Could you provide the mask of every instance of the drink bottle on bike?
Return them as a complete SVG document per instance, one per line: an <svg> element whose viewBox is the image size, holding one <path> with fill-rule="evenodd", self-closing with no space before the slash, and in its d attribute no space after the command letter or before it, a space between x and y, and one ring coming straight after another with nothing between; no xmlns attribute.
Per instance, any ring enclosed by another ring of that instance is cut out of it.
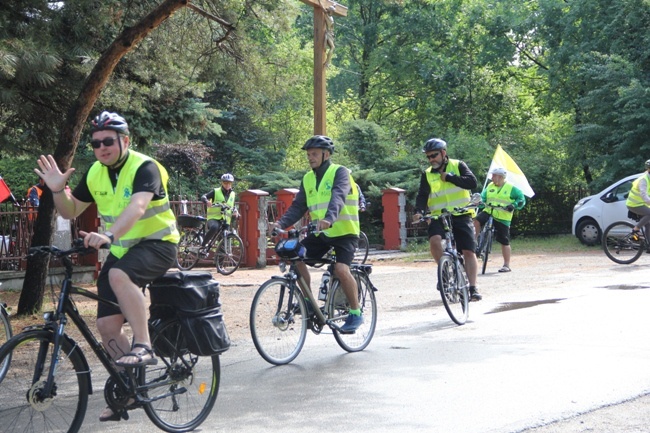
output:
<svg viewBox="0 0 650 433"><path fill-rule="evenodd" d="M330 273L329 271L325 271L322 276L321 283L319 289L318 298L321 302L326 300L329 281L330 279Z"/></svg>

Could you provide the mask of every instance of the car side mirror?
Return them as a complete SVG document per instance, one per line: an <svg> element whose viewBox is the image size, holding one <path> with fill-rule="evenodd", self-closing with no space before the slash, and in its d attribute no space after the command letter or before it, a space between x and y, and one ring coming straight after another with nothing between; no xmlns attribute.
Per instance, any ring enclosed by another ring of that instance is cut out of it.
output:
<svg viewBox="0 0 650 433"><path fill-rule="evenodd" d="M611 191L610 191L602 197L601 198L602 201L608 203L613 203L619 201L619 199L615 193Z"/></svg>

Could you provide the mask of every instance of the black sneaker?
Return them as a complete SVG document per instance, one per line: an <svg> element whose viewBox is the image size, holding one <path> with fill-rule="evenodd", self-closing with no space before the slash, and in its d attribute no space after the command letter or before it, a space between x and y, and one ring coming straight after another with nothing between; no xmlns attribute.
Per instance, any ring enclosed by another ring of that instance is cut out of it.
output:
<svg viewBox="0 0 650 433"><path fill-rule="evenodd" d="M470 295L470 300L473 301L479 301L482 299L482 295L479 294L477 288L475 287L470 287L469 291Z"/></svg>

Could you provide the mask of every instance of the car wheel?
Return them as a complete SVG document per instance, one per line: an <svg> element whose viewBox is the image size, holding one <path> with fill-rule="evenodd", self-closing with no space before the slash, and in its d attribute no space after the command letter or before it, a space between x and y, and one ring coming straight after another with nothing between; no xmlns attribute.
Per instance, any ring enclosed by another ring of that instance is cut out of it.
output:
<svg viewBox="0 0 650 433"><path fill-rule="evenodd" d="M580 241L584 244L589 246L600 245L601 239L601 230L595 220L587 219L589 220L584 220L579 223L576 228L576 235Z"/></svg>

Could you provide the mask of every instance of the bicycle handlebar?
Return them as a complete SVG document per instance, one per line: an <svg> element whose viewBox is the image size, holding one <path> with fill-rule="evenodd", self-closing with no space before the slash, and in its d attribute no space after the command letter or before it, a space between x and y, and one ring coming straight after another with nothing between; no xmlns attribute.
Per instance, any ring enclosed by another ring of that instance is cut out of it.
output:
<svg viewBox="0 0 650 433"><path fill-rule="evenodd" d="M84 247L84 238L74 239L72 248L65 250L63 250L53 245L30 247L28 251L28 257L31 257L39 255L52 255L56 257L62 257L74 254L88 254L98 251L92 247ZM101 246L100 249L110 249L110 244L106 243Z"/></svg>
<svg viewBox="0 0 650 433"><path fill-rule="evenodd" d="M465 212L469 210L477 208L480 205L478 204L470 204L464 207L456 208L450 211L445 208L443 208L440 215L436 215L426 214L421 216L418 222L421 222L429 220L434 220L442 218L449 215L453 215L453 212Z"/></svg>

